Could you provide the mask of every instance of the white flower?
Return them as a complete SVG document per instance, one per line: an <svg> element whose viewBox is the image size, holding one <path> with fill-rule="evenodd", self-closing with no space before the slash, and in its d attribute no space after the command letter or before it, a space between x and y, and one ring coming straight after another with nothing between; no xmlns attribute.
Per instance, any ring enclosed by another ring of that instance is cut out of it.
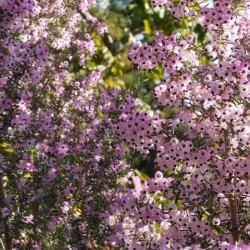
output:
<svg viewBox="0 0 250 250"><path fill-rule="evenodd" d="M218 226L220 225L220 219L219 218L215 218L212 220L212 224Z"/></svg>

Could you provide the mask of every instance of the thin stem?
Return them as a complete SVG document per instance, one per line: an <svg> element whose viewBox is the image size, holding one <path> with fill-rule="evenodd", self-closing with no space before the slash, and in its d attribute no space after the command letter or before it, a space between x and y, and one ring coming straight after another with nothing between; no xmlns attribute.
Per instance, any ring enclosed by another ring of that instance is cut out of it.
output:
<svg viewBox="0 0 250 250"><path fill-rule="evenodd" d="M229 206L231 219L231 225L232 227L231 232L232 236L233 244L236 245L240 238L239 226L238 217L238 201L235 193L233 192L228 195ZM226 130L224 130L223 137L224 135L225 152L226 158L230 153L231 148L230 145L230 129L229 124ZM233 183L235 179L235 178L233 177L234 178Z"/></svg>
<svg viewBox="0 0 250 250"><path fill-rule="evenodd" d="M238 226L239 225L238 218L238 205L237 198L235 194L236 193L233 193L228 195L229 205L231 217L231 223L232 227L231 232L234 246L238 242L240 238L240 234Z"/></svg>
<svg viewBox="0 0 250 250"><path fill-rule="evenodd" d="M231 149L230 144L230 130L229 125L226 130L225 129L223 133L224 139L225 152L226 158L229 154Z"/></svg>
<svg viewBox="0 0 250 250"><path fill-rule="evenodd" d="M2 218L3 227L4 231L4 238L3 240L5 247L6 250L11 250L12 248L11 243L11 239L9 230L8 217L4 217L6 218ZM0 174L0 204L2 208L7 206L5 194L3 183L3 176L4 175Z"/></svg>

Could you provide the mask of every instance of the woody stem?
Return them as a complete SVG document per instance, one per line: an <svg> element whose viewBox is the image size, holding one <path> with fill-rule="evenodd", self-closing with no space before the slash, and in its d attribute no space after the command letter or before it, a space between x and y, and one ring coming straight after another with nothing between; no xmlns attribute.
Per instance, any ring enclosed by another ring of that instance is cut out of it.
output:
<svg viewBox="0 0 250 250"><path fill-rule="evenodd" d="M233 192L228 195L229 206L231 219L231 227L232 225L231 233L234 246L239 240L240 238L239 228L238 230L239 223L238 220L238 203L236 195L234 192ZM226 158L230 153L231 148L230 145L230 129L229 125L225 131L224 129L224 135L223 133L224 138L225 152ZM234 179L233 181L235 181Z"/></svg>
<svg viewBox="0 0 250 250"><path fill-rule="evenodd" d="M5 247L6 250L11 250L12 248L11 243L11 239L9 230L8 217L4 217L6 218L2 218L2 222L4 231L4 240L3 240ZM3 176L4 175L0 174L0 204L2 208L7 206L5 195L4 187L3 182Z"/></svg>

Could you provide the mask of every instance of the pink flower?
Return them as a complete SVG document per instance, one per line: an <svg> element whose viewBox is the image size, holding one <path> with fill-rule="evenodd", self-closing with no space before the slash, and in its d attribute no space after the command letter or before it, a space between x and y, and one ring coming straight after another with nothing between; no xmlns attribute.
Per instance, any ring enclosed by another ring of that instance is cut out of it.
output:
<svg viewBox="0 0 250 250"><path fill-rule="evenodd" d="M5 218L9 216L10 215L10 211L7 207L3 207L1 210L2 214L2 218Z"/></svg>
<svg viewBox="0 0 250 250"><path fill-rule="evenodd" d="M27 223L29 223L33 224L34 222L33 223L34 215L30 214L32 215L24 216L24 217Z"/></svg>
<svg viewBox="0 0 250 250"><path fill-rule="evenodd" d="M0 88L4 87L7 83L8 82L8 78L6 77L1 77L0 80Z"/></svg>
<svg viewBox="0 0 250 250"><path fill-rule="evenodd" d="M60 207L63 213L67 213L70 209L70 203L66 201L64 201L62 206Z"/></svg>

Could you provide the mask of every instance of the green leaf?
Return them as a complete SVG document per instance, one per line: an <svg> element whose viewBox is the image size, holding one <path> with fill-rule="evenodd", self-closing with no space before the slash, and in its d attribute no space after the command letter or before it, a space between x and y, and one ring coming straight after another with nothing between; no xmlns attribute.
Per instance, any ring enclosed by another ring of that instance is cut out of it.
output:
<svg viewBox="0 0 250 250"><path fill-rule="evenodd" d="M150 28L149 20L145 19L143 20L144 26L144 27L146 34L151 35L152 33L151 26Z"/></svg>
<svg viewBox="0 0 250 250"><path fill-rule="evenodd" d="M207 220L208 218L209 217L205 214L202 214L202 217Z"/></svg>
<svg viewBox="0 0 250 250"><path fill-rule="evenodd" d="M97 114L100 119L103 115L104 114L100 111L102 110L97 109Z"/></svg>
<svg viewBox="0 0 250 250"><path fill-rule="evenodd" d="M194 31L198 34L197 41L198 39L198 43L202 43L204 41L206 34L206 30L205 32L200 24L197 24L195 28L194 27Z"/></svg>
<svg viewBox="0 0 250 250"><path fill-rule="evenodd" d="M63 241L64 237L63 239L63 229L61 225L59 224L57 224L55 230L59 241Z"/></svg>
<svg viewBox="0 0 250 250"><path fill-rule="evenodd" d="M5 55L9 55L9 51L8 50L4 48L3 51L4 56Z"/></svg>
<svg viewBox="0 0 250 250"><path fill-rule="evenodd" d="M14 151L11 146L12 145L10 145L5 142L1 144L0 143L0 147L4 148L4 152L5 151L9 153L13 153Z"/></svg>
<svg viewBox="0 0 250 250"><path fill-rule="evenodd" d="M13 35L13 38L17 38L20 34L17 30Z"/></svg>
<svg viewBox="0 0 250 250"><path fill-rule="evenodd" d="M157 222L153 223L155 224L156 231L157 233L161 233L162 231L161 227Z"/></svg>
<svg viewBox="0 0 250 250"><path fill-rule="evenodd" d="M84 74L84 70L82 69L81 70L80 68L79 73L81 76Z"/></svg>
<svg viewBox="0 0 250 250"><path fill-rule="evenodd" d="M146 174L136 169L135 171L137 175L141 178L142 181L147 181L145 180L149 179L149 176Z"/></svg>

